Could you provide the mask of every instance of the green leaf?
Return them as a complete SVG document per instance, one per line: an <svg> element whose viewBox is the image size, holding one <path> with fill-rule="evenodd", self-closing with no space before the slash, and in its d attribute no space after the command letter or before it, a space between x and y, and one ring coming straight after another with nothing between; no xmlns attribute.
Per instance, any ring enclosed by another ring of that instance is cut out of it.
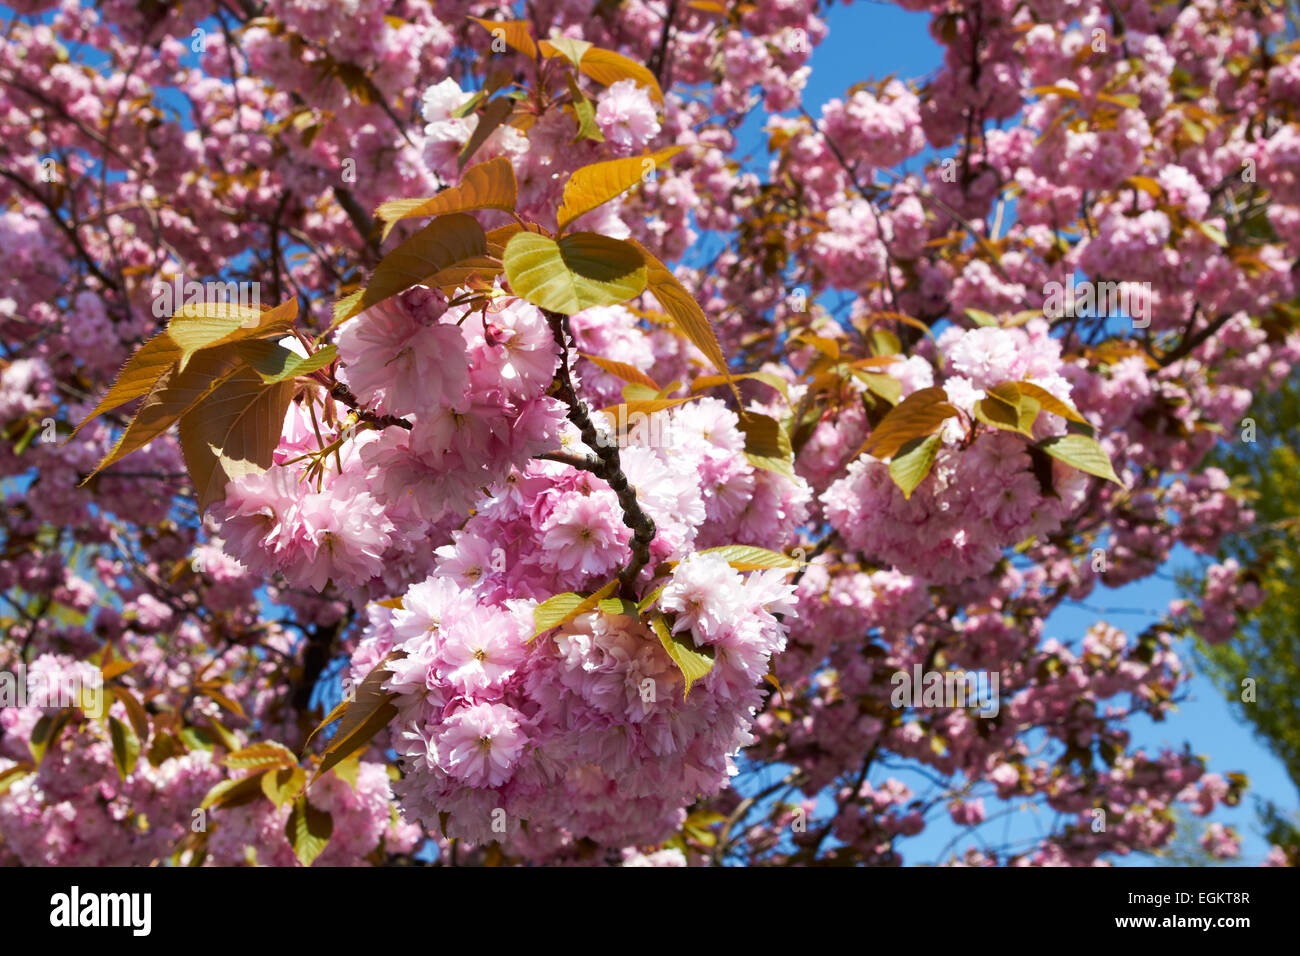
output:
<svg viewBox="0 0 1300 956"><path fill-rule="evenodd" d="M588 41L566 37L555 37L549 40L543 40L538 45L539 49L543 56L549 58L560 55L566 58L575 67L579 67L584 56L594 45Z"/></svg>
<svg viewBox="0 0 1300 956"><path fill-rule="evenodd" d="M582 93L572 75L566 77L571 99L570 107L573 113L578 129L572 143L577 143L584 139L589 139L599 142L604 142L605 138L595 118L595 107L591 100Z"/></svg>
<svg viewBox="0 0 1300 956"><path fill-rule="evenodd" d="M210 789L201 802L199 808L205 810L214 807L236 807L250 803L262 795L261 772L237 778L227 779L219 782Z"/></svg>
<svg viewBox="0 0 1300 956"><path fill-rule="evenodd" d="M851 374L867 385L869 391L893 405L897 404L902 396L902 384L898 379L886 374L868 372L860 370L853 370Z"/></svg>
<svg viewBox="0 0 1300 956"><path fill-rule="evenodd" d="M1078 434L1072 434L1047 439L1039 443L1038 447L1051 456L1073 467L1124 487L1123 483L1114 472L1112 464L1102 447L1094 439Z"/></svg>
<svg viewBox="0 0 1300 956"><path fill-rule="evenodd" d="M985 311L968 307L965 311L965 315L974 322L977 326L984 327L997 327L999 324L997 317Z"/></svg>
<svg viewBox="0 0 1300 956"><path fill-rule="evenodd" d="M534 608L535 631L529 642L545 631L555 628L595 608L615 590L619 583L617 579L612 579L590 595L583 595L572 592L567 592L556 595Z"/></svg>
<svg viewBox="0 0 1300 956"><path fill-rule="evenodd" d="M376 211L376 216L385 223L383 238L386 238L397 221L407 218L435 216L479 209L493 209L513 211L517 201L517 183L510 161L504 157L496 157L466 170L457 185L444 190L434 197L395 200L381 204Z"/></svg>
<svg viewBox="0 0 1300 956"><path fill-rule="evenodd" d="M260 375L264 383L271 384L307 375L330 364L337 356L337 348L333 344L322 347L306 358L272 340L259 339L238 343L235 347L240 357Z"/></svg>
<svg viewBox="0 0 1300 956"><path fill-rule="evenodd" d="M672 634L663 615L657 613L651 617L651 624L664 649L682 674L685 684L683 697L687 696L692 683L702 678L709 673L714 663L714 650L710 647L700 649L695 646L689 635Z"/></svg>
<svg viewBox="0 0 1300 956"><path fill-rule="evenodd" d="M531 232L519 232L509 240L503 254L505 271L513 293L548 311L571 315L592 307L620 304L636 296L646 287L647 277L646 263L632 244L593 233L575 233L556 240Z"/></svg>
<svg viewBox="0 0 1300 956"><path fill-rule="evenodd" d="M35 770L30 763L18 763L4 770L0 770L0 796L4 795L15 783Z"/></svg>
<svg viewBox="0 0 1300 956"><path fill-rule="evenodd" d="M260 774L260 784L263 794L277 807L282 806L301 792L306 784L306 773L303 768L296 766L292 768L282 768Z"/></svg>
<svg viewBox="0 0 1300 956"><path fill-rule="evenodd" d="M1030 382L1023 381L1015 383L1022 394L1034 398L1039 404L1043 410L1084 425L1089 425L1088 421L1074 408L1040 386Z"/></svg>
<svg viewBox="0 0 1300 956"><path fill-rule="evenodd" d="M115 762L120 778L124 779L134 771L140 751L140 742L131 727L115 717L109 716L110 737Z"/></svg>
<svg viewBox="0 0 1300 956"><path fill-rule="evenodd" d="M232 303L185 305L175 311L168 325L167 334L181 350L179 369L184 371L192 357L200 351L249 339L283 335L292 327L298 309L297 298L292 298L266 312Z"/></svg>
<svg viewBox="0 0 1300 956"><path fill-rule="evenodd" d="M682 146L672 146L652 153L601 162L580 168L571 175L565 185L562 202L557 214L558 229L562 232L573 221L642 182L648 173L652 173L682 150Z"/></svg>
<svg viewBox="0 0 1300 956"><path fill-rule="evenodd" d="M757 547L741 545L730 545L705 549L702 554L716 554L724 557L733 568L742 571L777 568L796 569L800 566L800 561L793 557L777 552Z"/></svg>
<svg viewBox="0 0 1300 956"><path fill-rule="evenodd" d="M1220 228L1210 223L1192 220L1188 220L1190 224L1217 245L1225 249L1229 244L1226 236Z"/></svg>
<svg viewBox="0 0 1300 956"><path fill-rule="evenodd" d="M29 749L32 755L34 766L39 767L45 755L54 744L72 716L72 708L65 708L53 715L44 715L40 717L34 726L29 741Z"/></svg>
<svg viewBox="0 0 1300 956"><path fill-rule="evenodd" d="M290 843L299 862L305 867L309 867L324 850L332 833L333 825L332 817L328 812L318 809L309 802L304 794L296 799L285 826L285 834Z"/></svg>
<svg viewBox="0 0 1300 956"><path fill-rule="evenodd" d="M745 435L745 455L751 465L794 478L793 453L790 439L783 426L770 416L744 411L739 417L738 427Z"/></svg>
<svg viewBox="0 0 1300 956"><path fill-rule="evenodd" d="M482 228L474 218L464 213L451 213L437 218L397 246L379 262L366 287L358 297L350 296L340 302L336 310L336 322L341 311L343 319L350 318L370 307L425 280L442 270L463 260L487 254L486 237Z"/></svg>
<svg viewBox="0 0 1300 956"><path fill-rule="evenodd" d="M533 638L564 623L572 618L585 599L583 595L573 592L566 592L554 596L534 607L534 619L535 629Z"/></svg>
<svg viewBox="0 0 1300 956"><path fill-rule="evenodd" d="M889 466L890 476L908 500L910 495L931 470L937 453L941 445L941 437L936 434L927 437L913 439L903 445L893 457Z"/></svg>

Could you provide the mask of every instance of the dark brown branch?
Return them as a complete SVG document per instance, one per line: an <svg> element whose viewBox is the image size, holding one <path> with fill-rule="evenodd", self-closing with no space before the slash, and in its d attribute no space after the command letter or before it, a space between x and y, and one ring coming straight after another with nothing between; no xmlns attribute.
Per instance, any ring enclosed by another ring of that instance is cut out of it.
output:
<svg viewBox="0 0 1300 956"><path fill-rule="evenodd" d="M382 415L362 408L359 401L346 384L339 382L331 387L329 394L352 410L360 420L381 428L392 427L400 427L409 431L413 427L411 422L399 417L386 414Z"/></svg>

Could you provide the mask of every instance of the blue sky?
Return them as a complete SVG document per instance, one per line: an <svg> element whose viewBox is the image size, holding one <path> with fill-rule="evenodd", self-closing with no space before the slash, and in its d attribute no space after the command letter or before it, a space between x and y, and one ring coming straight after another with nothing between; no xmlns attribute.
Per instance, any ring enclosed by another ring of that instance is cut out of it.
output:
<svg viewBox="0 0 1300 956"><path fill-rule="evenodd" d="M849 6L835 5L828 16L829 33L812 55L812 74L804 93L804 106L816 117L823 103L856 83L895 74L902 80L921 80L941 66L942 49L928 33L929 16L884 4L859 1ZM1206 756L1209 770L1221 773L1240 771L1250 778L1250 791L1295 810L1297 794L1281 763L1259 743L1208 679L1195 674L1183 691L1187 698L1174 714L1158 724L1143 716L1130 724L1134 746L1153 751L1166 746L1178 749L1190 742L1193 752ZM1200 558L1181 546L1157 575L1117 589L1098 588L1083 605L1064 604L1048 619L1045 634L1075 647L1092 623L1102 619L1135 635L1159 617L1178 591L1173 581L1178 571L1195 565ZM1209 819L1234 825L1242 837L1242 863L1259 864L1269 847L1257 831L1253 802L1248 795L1237 808L1219 808ZM938 820L917 837L899 842L907 863L934 861L956 831L951 825ZM991 843L1036 833L1035 815L1027 812L1005 826L1002 820L986 828ZM765 147L760 122L753 117L740 132L741 151L760 155ZM892 774L921 792L922 779L903 771L872 773L869 779L876 784ZM1183 642L1178 649L1189 668L1194 664L1190 646ZM1150 857L1134 857L1117 863L1151 864ZM959 851L972 843L968 839L958 844Z"/></svg>

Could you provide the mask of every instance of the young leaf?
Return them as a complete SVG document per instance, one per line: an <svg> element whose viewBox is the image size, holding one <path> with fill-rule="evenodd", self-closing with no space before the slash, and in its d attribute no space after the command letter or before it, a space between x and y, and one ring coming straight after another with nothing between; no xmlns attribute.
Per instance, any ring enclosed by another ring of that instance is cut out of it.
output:
<svg viewBox="0 0 1300 956"><path fill-rule="evenodd" d="M422 282L439 271L466 259L487 254L486 237L481 226L471 216L461 213L452 213L439 217L401 243L380 261L362 294L354 300L342 300L350 303L343 309L343 318L350 318L373 305Z"/></svg>
<svg viewBox="0 0 1300 956"><path fill-rule="evenodd" d="M112 449L84 479L83 484L104 469L150 442L203 400L212 394L241 367L241 360L233 346L203 350L182 370L178 364L164 371L138 411Z"/></svg>
<svg viewBox="0 0 1300 956"><path fill-rule="evenodd" d="M1106 453L1094 439L1078 434L1071 434L1063 436L1046 439L1037 446L1051 456L1073 467L1124 487L1123 483L1114 472L1113 467Z"/></svg>
<svg viewBox="0 0 1300 956"><path fill-rule="evenodd" d="M637 249L630 243L591 233L575 233L556 240L531 232L519 232L510 239L503 254L505 272L514 293L543 309L571 315L595 306L620 304L639 294L647 285L647 267Z"/></svg>
<svg viewBox="0 0 1300 956"><path fill-rule="evenodd" d="M652 99L662 106L664 102L663 94L655 77L646 67L618 53L598 48L593 48L586 51L578 66L579 70L601 85L606 86L623 79L633 79L638 86L646 87Z"/></svg>
<svg viewBox="0 0 1300 956"><path fill-rule="evenodd" d="M661 387L644 372L632 365L603 358L603 357L586 353L579 353L582 357L596 365L603 370L627 382L642 384L657 393Z"/></svg>
<svg viewBox="0 0 1300 956"><path fill-rule="evenodd" d="M800 565L799 559L777 552L753 546L735 545L707 548L699 553L710 554L717 554L725 558L732 567L741 571L778 568L797 569Z"/></svg>
<svg viewBox="0 0 1300 956"><path fill-rule="evenodd" d="M941 443L941 438L937 434L922 438L913 439L902 446L892 459L889 466L891 477L907 499L910 495L930 471Z"/></svg>
<svg viewBox="0 0 1300 956"><path fill-rule="evenodd" d="M292 768L283 768L260 774L260 785L263 793L276 807L280 807L300 794L306 783L306 773L303 768L296 766Z"/></svg>
<svg viewBox="0 0 1300 956"><path fill-rule="evenodd" d="M956 407L947 402L946 393L942 387L935 386L914 392L891 410L874 429L863 448L877 458L883 460L895 456L904 444L916 438L926 437L938 430L947 419L959 413Z"/></svg>
<svg viewBox="0 0 1300 956"><path fill-rule="evenodd" d="M534 607L534 618L535 630L530 641L542 633L560 625L575 616L576 610L584 601L584 596L573 592L566 592L552 597Z"/></svg>
<svg viewBox="0 0 1300 956"><path fill-rule="evenodd" d="M186 466L195 487L200 511L224 497L226 485L231 478L265 470L271 465L294 389L292 381L267 385L256 370L244 365L209 395L208 399L180 418L179 435Z"/></svg>
<svg viewBox="0 0 1300 956"><path fill-rule="evenodd" d="M240 358L256 371L266 384L272 384L307 375L331 363L337 355L337 347L331 344L323 347L305 357L269 339L257 339L235 344L235 349Z"/></svg>
<svg viewBox="0 0 1300 956"><path fill-rule="evenodd" d="M776 472L793 478L793 452L788 434L778 421L766 415L744 412L739 417L739 428L745 435L745 456L753 466Z"/></svg>
<svg viewBox="0 0 1300 956"><path fill-rule="evenodd" d="M317 779L340 762L368 745L372 738L397 715L397 708L392 702L396 694L384 691L381 686L388 680L390 673L388 665L403 652L394 651L375 666L356 689L354 698L343 713L340 725L322 755L322 761L313 778Z"/></svg>
<svg viewBox="0 0 1300 956"><path fill-rule="evenodd" d="M706 676L713 666L715 655L711 647L697 648L688 633L672 635L662 614L654 614L651 619L651 624L654 631L664 649L683 675L685 685L683 695L684 699L688 694L692 683Z"/></svg>
<svg viewBox="0 0 1300 956"><path fill-rule="evenodd" d="M110 390L85 419L75 427L66 442L71 440L86 424L101 414L149 393L159 378L180 361L182 350L164 330L148 340L128 359Z"/></svg>
<svg viewBox="0 0 1300 956"><path fill-rule="evenodd" d="M507 96L502 96L490 102L477 113L479 121L469 139L459 154L458 165L462 168L466 163L498 128L509 119L514 110L514 101Z"/></svg>
<svg viewBox="0 0 1300 956"><path fill-rule="evenodd" d="M1015 383L1023 395L1034 398L1039 404L1043 410L1087 426L1089 422L1077 411L1071 406L1043 388L1030 382L1023 381Z"/></svg>
<svg viewBox="0 0 1300 956"><path fill-rule="evenodd" d="M214 807L236 807L252 802L262 794L261 773L254 773L243 777L227 779L219 782L207 792L200 804L200 808L205 810Z"/></svg>
<svg viewBox="0 0 1300 956"><path fill-rule="evenodd" d="M186 305L176 311L169 322L167 333L181 349L179 368L184 371L193 355L200 351L248 339L281 335L290 329L297 314L297 298L291 298L266 312L234 304L208 304Z"/></svg>
<svg viewBox="0 0 1300 956"><path fill-rule="evenodd" d="M564 188L562 202L557 215L558 228L561 232L574 220L642 182L647 171L652 171L684 149L680 146L673 146L645 155L605 161L580 168L571 175Z"/></svg>
<svg viewBox="0 0 1300 956"><path fill-rule="evenodd" d="M305 867L309 867L324 850L333 830L333 822L330 814L313 806L304 794L297 797L285 825L285 834L290 843L299 862Z"/></svg>
<svg viewBox="0 0 1300 956"><path fill-rule="evenodd" d="M130 727L115 717L109 717L110 736L115 763L120 778L124 779L133 772L140 752L140 741Z"/></svg>
<svg viewBox="0 0 1300 956"><path fill-rule="evenodd" d="M223 759L222 764L233 769L272 768L294 768L298 766L298 758L287 748L277 742L265 741L244 748L231 753Z"/></svg>
<svg viewBox="0 0 1300 956"><path fill-rule="evenodd" d="M444 190L434 197L395 200L381 204L376 211L376 216L385 223L382 238L386 238L397 221L407 218L436 216L479 209L495 209L513 212L517 199L517 183L510 161L504 157L496 157L466 170L457 185Z"/></svg>
<svg viewBox="0 0 1300 956"><path fill-rule="evenodd" d="M468 17L493 34L494 38L499 36L506 45L532 59L537 59L538 50L531 33L531 27L527 20L510 20L496 21L473 17Z"/></svg>
<svg viewBox="0 0 1300 956"><path fill-rule="evenodd" d="M646 263L647 271L647 287L689 341L696 346L736 390L726 360L713 330L701 307L664 264L633 238L627 242L638 249Z"/></svg>
<svg viewBox="0 0 1300 956"><path fill-rule="evenodd" d="M588 41L566 37L554 37L550 40L544 40L539 43L538 47L543 56L549 58L557 56L564 56L574 67L579 67L585 55L594 45Z"/></svg>

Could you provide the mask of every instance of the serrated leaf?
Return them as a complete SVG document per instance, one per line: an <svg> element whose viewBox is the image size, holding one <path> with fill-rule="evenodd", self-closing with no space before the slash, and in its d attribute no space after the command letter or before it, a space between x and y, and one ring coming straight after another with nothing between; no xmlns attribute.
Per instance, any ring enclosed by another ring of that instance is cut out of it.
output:
<svg viewBox="0 0 1300 956"><path fill-rule="evenodd" d="M439 216L446 214L482 209L514 210L517 200L517 182L511 163L506 157L496 157L464 171L459 183L432 197L395 200L381 204L376 211L376 216L385 223L382 238L386 239L396 222L407 218Z"/></svg>
<svg viewBox="0 0 1300 956"><path fill-rule="evenodd" d="M401 243L380 261L365 288L360 294L340 301L343 319L351 318L369 307L424 281L428 277L463 260L487 254L486 236L477 221L465 213L451 213L437 218Z"/></svg>
<svg viewBox="0 0 1300 956"><path fill-rule="evenodd" d="M293 381L266 384L259 373L247 365L227 379L199 405L180 419L179 432L185 462L195 489L200 511L224 497L226 485L233 478L264 471L272 464L273 454L279 442L285 416L295 388Z"/></svg>
<svg viewBox="0 0 1300 956"><path fill-rule="evenodd" d="M591 48L585 52L578 66L579 70L601 85L608 86L622 79L632 79L638 86L645 87L654 101L662 106L664 102L662 91L656 79L649 69L633 60L615 52L599 48Z"/></svg>
<svg viewBox="0 0 1300 956"><path fill-rule="evenodd" d="M182 370L178 364L162 372L154 387L113 447L83 480L83 485L104 469L144 446L163 433L188 412L211 395L242 366L242 361L233 344L224 347L204 349Z"/></svg>
<svg viewBox="0 0 1300 956"><path fill-rule="evenodd" d="M907 499L920 483L929 474L941 444L941 438L937 434L926 437L914 439L904 444L890 461L889 470L892 479Z"/></svg>
<svg viewBox="0 0 1300 956"><path fill-rule="evenodd" d="M637 248L646 263L647 273L646 287L690 342L695 345L727 380L739 401L739 395L730 379L731 373L717 338L701 307L665 265L636 240L632 239L628 243Z"/></svg>
<svg viewBox="0 0 1300 956"><path fill-rule="evenodd" d="M629 600L622 598L607 598L599 601L596 606L600 613L610 616L627 616L635 618L639 616L637 605Z"/></svg>
<svg viewBox="0 0 1300 956"><path fill-rule="evenodd" d="M140 742L133 730L119 719L109 716L110 738L115 762L120 778L124 779L133 772L140 752Z"/></svg>
<svg viewBox="0 0 1300 956"><path fill-rule="evenodd" d="M338 354L335 345L327 345L305 357L269 339L257 339L235 344L235 348L240 358L256 371L265 383L272 384L307 375L330 364Z"/></svg>
<svg viewBox="0 0 1300 956"><path fill-rule="evenodd" d="M788 399L788 383L777 374L766 372L749 372L730 375L711 375L701 376L692 383L691 388L693 392L702 390L720 385L732 385L733 380L749 379L761 382L775 389Z"/></svg>
<svg viewBox="0 0 1300 956"><path fill-rule="evenodd" d="M470 137L460 152L458 158L458 163L461 168L472 158L477 151L498 128L510 118L514 110L514 101L507 96L502 96L490 102L477 113L478 123Z"/></svg>
<svg viewBox="0 0 1300 956"><path fill-rule="evenodd" d="M295 801L285 827L285 834L289 841L299 862L305 867L309 867L324 850L333 831L333 821L329 813L313 806L304 795L300 795Z"/></svg>
<svg viewBox="0 0 1300 956"><path fill-rule="evenodd" d="M566 79L570 94L570 106L578 128L576 134L571 142L576 144L584 139L589 139L599 142L605 142L605 137L595 118L595 107L591 100L582 93L572 75L567 75Z"/></svg>
<svg viewBox="0 0 1300 956"><path fill-rule="evenodd" d="M529 642L545 631L550 630L563 624L598 606L599 602L609 596L618 585L618 579L613 579L589 595L583 595L572 592L566 592L552 597L534 608L535 633L529 638Z"/></svg>
<svg viewBox="0 0 1300 956"><path fill-rule="evenodd" d="M1020 392L1037 400L1043 410L1085 425L1090 423L1077 410L1042 387L1030 382L1023 381L1016 383Z"/></svg>
<svg viewBox="0 0 1300 956"><path fill-rule="evenodd" d="M222 761L225 766L235 769L268 768L293 768L298 766L298 759L294 753L281 744L271 741L263 741L228 754Z"/></svg>
<svg viewBox="0 0 1300 956"><path fill-rule="evenodd" d="M499 36L506 45L532 59L537 59L538 50L531 33L531 26L527 21L519 20L493 21L476 17L468 17L495 35Z"/></svg>
<svg viewBox="0 0 1300 956"><path fill-rule="evenodd" d="M291 329L298 310L297 298L292 298L267 311L231 304L206 304L186 305L175 312L169 322L167 333L181 350L179 368L183 371L197 352L249 339L281 335Z"/></svg>
<svg viewBox="0 0 1300 956"><path fill-rule="evenodd" d="M322 761L313 778L317 779L343 760L367 746L376 734L389 724L397 714L397 708L392 702L396 694L384 691L382 686L390 676L389 663L404 656L404 652L394 650L375 666L356 689L354 699L350 701L341 718L340 725L322 755Z"/></svg>
<svg viewBox="0 0 1300 956"><path fill-rule="evenodd" d="M642 182L647 171L652 172L682 150L682 146L673 146L651 153L596 163L576 170L565 184L562 202L557 214L558 227L561 232L574 220L609 201Z"/></svg>
<svg viewBox="0 0 1300 956"><path fill-rule="evenodd" d="M724 558L735 570L746 571L777 568L797 569L801 563L799 559L777 552L753 546L739 545L728 545L705 549L702 554L715 554Z"/></svg>
<svg viewBox="0 0 1300 956"><path fill-rule="evenodd" d="M712 648L699 649L695 646L689 635L672 635L662 614L654 614L651 619L652 628L664 649L682 674L685 683L683 697L687 697L692 684L708 674L714 663L714 653Z"/></svg>
<svg viewBox="0 0 1300 956"><path fill-rule="evenodd" d="M1084 435L1071 434L1063 436L1046 439L1037 445L1043 451L1066 464L1085 472L1112 482L1124 487L1123 483L1115 473L1110 459L1097 441Z"/></svg>
<svg viewBox="0 0 1300 956"><path fill-rule="evenodd" d="M875 457L882 460L890 458L899 452L902 446L913 439L926 437L938 430L947 419L958 414L958 409L947 401L946 393L942 387L936 386L914 392L887 413L874 429L863 447L863 451L868 451Z"/></svg>
<svg viewBox="0 0 1300 956"><path fill-rule="evenodd" d="M616 305L634 297L646 288L647 266L637 249L630 243L587 232L575 233L556 240L531 232L519 232L508 241L502 258L511 291L542 309L570 315L595 306Z"/></svg>
<svg viewBox="0 0 1300 956"><path fill-rule="evenodd" d="M642 384L657 393L661 387L644 372L633 365L604 358L600 356L587 353L579 353L581 357L593 363L603 370L627 382Z"/></svg>
<svg viewBox="0 0 1300 956"><path fill-rule="evenodd" d="M889 375L881 373L875 373L858 370L853 370L853 376L863 382L871 393L883 399L892 405L896 405L902 399L902 384L900 380Z"/></svg>
<svg viewBox="0 0 1300 956"><path fill-rule="evenodd" d="M127 360L109 391L86 418L74 428L67 441L71 440L86 424L101 414L149 393L162 375L181 360L182 350L164 330L148 340Z"/></svg>

